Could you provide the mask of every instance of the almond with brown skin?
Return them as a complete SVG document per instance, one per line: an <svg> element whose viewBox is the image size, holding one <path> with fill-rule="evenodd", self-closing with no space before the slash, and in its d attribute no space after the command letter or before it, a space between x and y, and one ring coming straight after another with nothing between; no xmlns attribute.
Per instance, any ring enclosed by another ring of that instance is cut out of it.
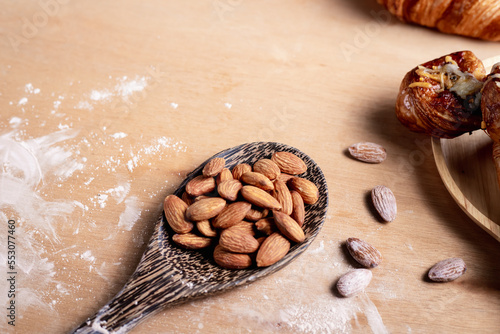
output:
<svg viewBox="0 0 500 334"><path fill-rule="evenodd" d="M249 202L257 206L273 210L280 210L282 207L280 203L273 197L265 191L255 186L248 185L243 187L240 191L243 197Z"/></svg>
<svg viewBox="0 0 500 334"><path fill-rule="evenodd" d="M288 185L290 189L298 192L301 196L305 204L312 204L316 203L319 198L319 191L314 183L306 179L298 177L294 177L288 181Z"/></svg>
<svg viewBox="0 0 500 334"><path fill-rule="evenodd" d="M239 164L235 166L232 170L233 178L239 180L244 173L253 171L252 170L252 168L249 164L243 163L244 164Z"/></svg>
<svg viewBox="0 0 500 334"><path fill-rule="evenodd" d="M287 183L290 179L295 177L295 175L293 175L285 173L282 173L278 176L277 180L279 180L285 183L286 185Z"/></svg>
<svg viewBox="0 0 500 334"><path fill-rule="evenodd" d="M348 148L350 155L356 159L364 162L371 163L381 163L386 159L387 155L385 148L380 145L374 143L368 142L361 142L352 145Z"/></svg>
<svg viewBox="0 0 500 334"><path fill-rule="evenodd" d="M217 215L213 221L213 226L216 228L228 228L241 222L244 218L246 214L251 208L251 204L247 202L243 201L239 201L231 204L227 206Z"/></svg>
<svg viewBox="0 0 500 334"><path fill-rule="evenodd" d="M171 239L177 244L182 247L188 249L200 249L205 248L211 245L213 240L212 238L203 237L192 233L187 233L183 234L174 234Z"/></svg>
<svg viewBox="0 0 500 334"><path fill-rule="evenodd" d="M242 232L250 235L255 236L256 232L255 231L255 223L246 221L243 221L229 228L236 230L238 230Z"/></svg>
<svg viewBox="0 0 500 334"><path fill-rule="evenodd" d="M387 187L382 185L378 185L372 189L371 194L373 204L375 208L381 217L384 221L389 222L393 221L396 217L397 213L397 206L396 199L392 191Z"/></svg>
<svg viewBox="0 0 500 334"><path fill-rule="evenodd" d="M269 211L268 209L264 209L256 207L252 207L247 213L245 217L246 220L254 221L258 221L260 219L264 218L268 215Z"/></svg>
<svg viewBox="0 0 500 334"><path fill-rule="evenodd" d="M219 185L220 185L221 182L229 180L232 180L233 178L231 171L227 168L223 168L221 172L217 175L216 180L217 187Z"/></svg>
<svg viewBox="0 0 500 334"><path fill-rule="evenodd" d="M380 252L374 247L365 241L357 238L348 238L346 242L346 246L348 250L351 255L358 263L367 268L373 268L379 265L382 260L382 256Z"/></svg>
<svg viewBox="0 0 500 334"><path fill-rule="evenodd" d="M226 180L220 183L217 189L218 193L221 197L226 199L230 201L234 201L237 199L239 191L240 191L243 186L239 180L235 179L229 179L231 180Z"/></svg>
<svg viewBox="0 0 500 334"><path fill-rule="evenodd" d="M367 269L354 269L343 275L338 281L336 285L338 291L341 296L346 297L350 297L355 295L363 291L369 284L372 278L372 272Z"/></svg>
<svg viewBox="0 0 500 334"><path fill-rule="evenodd" d="M195 197L208 193L214 190L216 185L214 177L206 177L202 175L199 175L189 181L186 185L185 189L188 194Z"/></svg>
<svg viewBox="0 0 500 334"><path fill-rule="evenodd" d="M206 220L216 216L224 209L226 205L226 201L221 198L214 197L212 198L206 198L195 202L187 208L186 212L186 216L188 220L197 221Z"/></svg>
<svg viewBox="0 0 500 334"><path fill-rule="evenodd" d="M217 175L221 172L225 165L225 159L220 157L217 157L212 159L203 167L202 174L206 177L213 177Z"/></svg>
<svg viewBox="0 0 500 334"><path fill-rule="evenodd" d="M214 250L213 256L216 263L220 266L224 268L231 269L242 269L250 267L252 264L252 260L248 254L239 254L230 252L225 250L219 245L217 245Z"/></svg>
<svg viewBox="0 0 500 334"><path fill-rule="evenodd" d="M285 237L278 232L275 232L264 240L259 249L257 253L256 259L256 263L258 267L264 267L269 266L275 263L284 257L288 252L290 248L290 241Z"/></svg>
<svg viewBox="0 0 500 334"><path fill-rule="evenodd" d="M294 242L300 243L305 240L305 235L302 229L295 220L294 220L289 216L279 211L273 211L274 221L280 232L289 239Z"/></svg>
<svg viewBox="0 0 500 334"><path fill-rule="evenodd" d="M288 215L292 214L293 208L293 203L290 191L286 184L280 180L276 180L274 183L274 189L271 193L273 197L275 197L282 206L282 212Z"/></svg>
<svg viewBox="0 0 500 334"><path fill-rule="evenodd" d="M281 171L281 172L294 175L301 174L307 171L307 166L302 159L295 155L289 152L276 152L272 154L271 160L277 164Z"/></svg>
<svg viewBox="0 0 500 334"><path fill-rule="evenodd" d="M267 235L270 235L278 230L274 222L274 218L272 217L268 217L259 220L255 223L255 227L256 227L258 231L262 232Z"/></svg>
<svg viewBox="0 0 500 334"><path fill-rule="evenodd" d="M217 231L214 229L209 220L203 220L196 222L196 224L197 230L203 235L207 237L212 237L212 238L217 236Z"/></svg>
<svg viewBox="0 0 500 334"><path fill-rule="evenodd" d="M252 185L262 189L266 191L269 191L274 189L274 185L272 181L264 175L260 173L254 172L246 172L241 176L240 180L245 183L249 185Z"/></svg>
<svg viewBox="0 0 500 334"><path fill-rule="evenodd" d="M219 244L223 249L235 253L245 253L247 254L255 252L259 247L259 243L252 235L247 233L243 230L239 228L232 227L224 230L220 233Z"/></svg>
<svg viewBox="0 0 500 334"><path fill-rule="evenodd" d="M192 204L194 202L194 198L188 194L188 193L184 191L181 197L181 198L188 206Z"/></svg>
<svg viewBox="0 0 500 334"><path fill-rule="evenodd" d="M186 233L190 232L193 228L193 223L185 219L185 214L188 206L183 200L178 197L174 195L170 195L165 198L164 203L164 210L165 216L170 227L177 233Z"/></svg>
<svg viewBox="0 0 500 334"><path fill-rule="evenodd" d="M270 159L261 159L256 162L253 166L253 171L264 175L271 180L275 180L281 173L281 172L278 166L275 162Z"/></svg>
<svg viewBox="0 0 500 334"><path fill-rule="evenodd" d="M463 275L467 271L467 267L463 259L454 257L456 258L449 258L441 261L436 264L429 270L428 275L429 279L436 282L449 282L454 280L458 278Z"/></svg>
<svg viewBox="0 0 500 334"><path fill-rule="evenodd" d="M293 206L291 217L302 227L304 223L305 217L305 210L304 203L302 197L298 192L294 190L295 191L291 191L292 203L293 203L292 208Z"/></svg>

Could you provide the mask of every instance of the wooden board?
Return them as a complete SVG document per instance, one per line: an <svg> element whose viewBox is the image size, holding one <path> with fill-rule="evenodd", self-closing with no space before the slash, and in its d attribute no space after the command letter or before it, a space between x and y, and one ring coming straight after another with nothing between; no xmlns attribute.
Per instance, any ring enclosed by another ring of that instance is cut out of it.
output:
<svg viewBox="0 0 500 334"><path fill-rule="evenodd" d="M474 223L457 205L442 182L434 160L430 138L407 131L394 116L394 102L403 74L418 64L453 51L471 49L483 60L498 55L499 44L441 34L425 28L401 24L373 0L181 1L119 1L11 1L0 12L0 241L1 255L0 303L4 309L0 323L0 333L67 333L97 311L120 290L137 265L161 209L162 200L179 186L186 174L210 156L226 148L253 141L276 141L298 148L317 162L327 179L330 196L328 216L322 230L306 252L280 272L230 292L167 309L135 328L135 333L464 333L497 333L500 304L499 260L500 243ZM348 237L360 237L378 248L384 257L365 293L350 299L339 298L333 291L336 280L355 266L342 245ZM16 221L16 328L8 325L5 312L9 302L6 260L8 219ZM449 284L432 284L424 279L427 270L438 261L451 256L463 257L469 269L463 277ZM369 201L368 192L379 183L390 187L398 201L398 216L390 225L380 222ZM359 141L371 141L385 146L389 158L380 165L363 164L350 158L345 149Z"/></svg>

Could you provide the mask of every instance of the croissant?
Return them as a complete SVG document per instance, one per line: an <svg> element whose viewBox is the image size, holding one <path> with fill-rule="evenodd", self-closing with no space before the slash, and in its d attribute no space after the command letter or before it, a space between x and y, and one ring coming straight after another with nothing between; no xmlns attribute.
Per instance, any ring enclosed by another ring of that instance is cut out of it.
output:
<svg viewBox="0 0 500 334"><path fill-rule="evenodd" d="M486 81L482 89L481 107L483 119L482 128L484 128L493 141L500 143L500 63L496 63L493 67L491 72L488 76Z"/></svg>
<svg viewBox="0 0 500 334"><path fill-rule="evenodd" d="M412 23L436 29L442 32L446 33L462 35L487 40L496 41L500 41L500 1L496 0L376 0L381 4L385 6L389 11L399 19L404 22Z"/></svg>
<svg viewBox="0 0 500 334"><path fill-rule="evenodd" d="M452 138L481 128L482 117L480 105L481 99L480 91L486 78L486 72L483 64L471 51L462 51L450 54L419 65L406 74L401 83L400 90L396 100L396 116L401 123L412 131L425 133L435 137L446 138Z"/></svg>

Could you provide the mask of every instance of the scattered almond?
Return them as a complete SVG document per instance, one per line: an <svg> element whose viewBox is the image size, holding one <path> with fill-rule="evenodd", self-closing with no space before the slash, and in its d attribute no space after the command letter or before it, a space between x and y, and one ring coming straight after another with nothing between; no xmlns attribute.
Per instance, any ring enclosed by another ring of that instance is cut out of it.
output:
<svg viewBox="0 0 500 334"><path fill-rule="evenodd" d="M270 217L266 217L268 218L263 218L259 220L255 223L257 230L262 232L266 234L266 235L270 235L278 230L274 222L274 218Z"/></svg>
<svg viewBox="0 0 500 334"><path fill-rule="evenodd" d="M203 235L207 237L215 237L217 236L217 232L212 226L209 220L204 220L196 222L196 224L197 230Z"/></svg>
<svg viewBox="0 0 500 334"><path fill-rule="evenodd" d="M269 212L269 210L268 209L256 208L252 207L247 213L245 217L246 220L255 221L257 221L267 216Z"/></svg>
<svg viewBox="0 0 500 334"><path fill-rule="evenodd" d="M233 178L232 173L228 168L223 168L221 172L217 175L216 180L217 187L221 182L234 179Z"/></svg>
<svg viewBox="0 0 500 334"><path fill-rule="evenodd" d="M306 179L298 177L294 177L288 181L288 185L289 185L291 189L296 191L300 194L302 198L304 203L308 204L312 204L316 203L319 197L319 191L314 183Z"/></svg>
<svg viewBox="0 0 500 334"><path fill-rule="evenodd" d="M365 289L369 284L372 278L372 272L367 269L354 269L341 276L336 285L338 291L341 296L346 297L350 297L355 295L359 293Z"/></svg>
<svg viewBox="0 0 500 334"><path fill-rule="evenodd" d="M391 190L387 187L382 185L378 185L372 189L371 194L372 200L375 208L381 217L384 221L389 222L393 221L396 217L397 211L397 206L396 199L394 195Z"/></svg>
<svg viewBox="0 0 500 334"><path fill-rule="evenodd" d="M386 159L387 155L385 148L380 145L374 143L368 142L362 142L351 145L348 149L351 156L358 160L369 163L381 163Z"/></svg>
<svg viewBox="0 0 500 334"><path fill-rule="evenodd" d="M432 281L441 282L447 282L452 281L460 277L466 272L467 268L465 262L460 258L449 258L439 262L432 267L428 272L428 276Z"/></svg>
<svg viewBox="0 0 500 334"><path fill-rule="evenodd" d="M275 263L284 257L288 252L290 248L290 241L278 232L275 232L264 240L259 249L257 253L256 262L258 267L264 267L269 266Z"/></svg>
<svg viewBox="0 0 500 334"><path fill-rule="evenodd" d="M301 174L307 171L307 166L302 159L292 153L288 152L276 152L272 155L271 160L280 168L281 172L294 175Z"/></svg>
<svg viewBox="0 0 500 334"><path fill-rule="evenodd" d="M347 249L351 255L358 263L367 268L373 268L379 265L382 260L382 256L380 252L374 247L365 241L357 238L348 238L346 242Z"/></svg>

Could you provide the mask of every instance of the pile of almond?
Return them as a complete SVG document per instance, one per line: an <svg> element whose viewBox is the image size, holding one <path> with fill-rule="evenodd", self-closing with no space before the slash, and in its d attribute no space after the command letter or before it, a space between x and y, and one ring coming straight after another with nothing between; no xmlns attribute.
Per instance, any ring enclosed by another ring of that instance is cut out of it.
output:
<svg viewBox="0 0 500 334"><path fill-rule="evenodd" d="M202 173L189 181L181 198L174 195L167 196L164 202L164 212L168 223L175 233L172 238L175 243L186 249L202 249L213 246L213 257L215 262L222 267L230 269L241 269L249 267L255 263L259 268L274 264L287 254L292 243L302 243L305 238L303 228L305 213L305 204L314 204L318 200L319 192L317 186L307 179L297 176L307 171L306 163L297 156L288 152L275 152L270 159L262 159L255 162L253 166L244 163L236 165L231 170L225 167L226 162L224 158L213 158L204 167Z"/></svg>

